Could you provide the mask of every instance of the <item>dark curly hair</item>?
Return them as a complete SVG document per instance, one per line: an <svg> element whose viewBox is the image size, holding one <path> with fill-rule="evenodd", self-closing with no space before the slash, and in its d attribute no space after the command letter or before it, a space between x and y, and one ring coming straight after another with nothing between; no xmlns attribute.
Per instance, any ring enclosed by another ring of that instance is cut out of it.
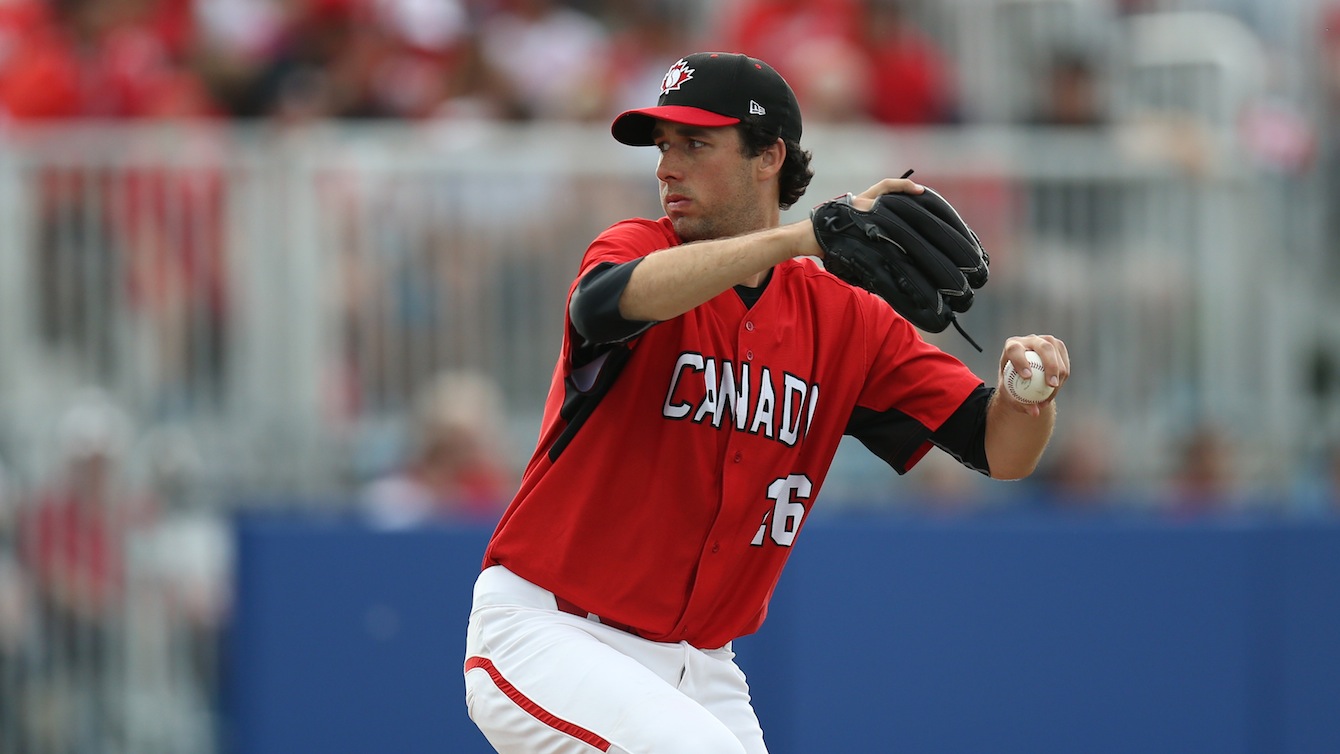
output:
<svg viewBox="0 0 1340 754"><path fill-rule="evenodd" d="M780 175L779 198L779 207L784 210L788 209L800 199L807 189L815 173L810 167L812 156L810 152L802 149L798 143L790 141L784 141L786 153ZM775 132L769 131L754 123L743 122L736 127L740 134L743 152L750 157L757 156L774 144L778 136Z"/></svg>

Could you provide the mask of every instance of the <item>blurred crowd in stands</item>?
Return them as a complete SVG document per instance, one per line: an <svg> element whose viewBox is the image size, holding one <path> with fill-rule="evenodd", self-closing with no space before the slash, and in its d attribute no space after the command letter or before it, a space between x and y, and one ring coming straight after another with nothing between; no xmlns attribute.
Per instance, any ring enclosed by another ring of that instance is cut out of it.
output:
<svg viewBox="0 0 1340 754"><path fill-rule="evenodd" d="M811 120L866 121L888 124L942 124L959 118L958 80L946 39L921 22L946 9L922 0L590 0L6 0L0 3L0 119L204 117L298 119L311 118L400 118L603 119L629 106L644 105L670 63L688 49L742 50L770 61L792 82ZM1060 98L1033 116L1086 124L1095 116L1090 81L1105 52L1090 38L1048 52L1048 71L1037 72ZM1269 41L1279 42L1271 3L1232 0L1192 3L1176 0L1114 0L1092 6L1118 15L1165 9L1206 8L1233 14ZM1320 43L1334 48L1334 24L1322 13ZM973 13L972 2L955 12Z"/></svg>
<svg viewBox="0 0 1340 754"><path fill-rule="evenodd" d="M314 118L398 118L602 119L629 106L644 105L670 63L688 49L738 49L769 60L793 83L810 119L901 124L947 123L959 119L957 76L944 39L920 22L943 8L924 0L736 0L717 4L696 0L8 0L0 3L0 117L18 119L202 117L295 119ZM1081 38L1069 49L1057 49L1043 78L1053 86L1059 99L1034 117L1086 124L1095 116L1090 81L1104 51ZM1269 4L1232 0L1193 4L1169 0L1112 0L1109 11L1120 14L1186 6L1220 8L1271 35ZM973 13L971 2L957 12Z"/></svg>

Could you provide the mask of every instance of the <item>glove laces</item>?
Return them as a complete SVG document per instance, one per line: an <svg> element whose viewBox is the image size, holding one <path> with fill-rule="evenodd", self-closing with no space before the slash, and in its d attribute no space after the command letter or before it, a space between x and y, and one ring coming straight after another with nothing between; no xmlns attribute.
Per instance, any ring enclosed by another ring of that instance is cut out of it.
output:
<svg viewBox="0 0 1340 754"><path fill-rule="evenodd" d="M966 340L979 352L983 352L983 348L974 340L969 335L960 325L956 316L950 318L950 322L962 337Z"/></svg>

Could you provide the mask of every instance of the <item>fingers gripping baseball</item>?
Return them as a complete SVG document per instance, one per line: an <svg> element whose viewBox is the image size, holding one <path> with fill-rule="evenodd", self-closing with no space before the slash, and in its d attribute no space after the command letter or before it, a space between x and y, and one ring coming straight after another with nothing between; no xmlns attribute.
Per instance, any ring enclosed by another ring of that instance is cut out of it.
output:
<svg viewBox="0 0 1340 754"><path fill-rule="evenodd" d="M1007 338L1001 355L998 379L998 392L1009 399L1017 409L1032 415L1039 415L1042 406L1055 400L1056 393L1068 379L1070 374L1070 360L1065 343L1054 335L1033 335Z"/></svg>

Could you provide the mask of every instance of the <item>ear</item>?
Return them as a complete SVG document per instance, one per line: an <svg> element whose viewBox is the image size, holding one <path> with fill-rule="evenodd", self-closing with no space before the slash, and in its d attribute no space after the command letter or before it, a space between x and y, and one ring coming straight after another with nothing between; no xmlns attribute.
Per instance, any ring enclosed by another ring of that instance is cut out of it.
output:
<svg viewBox="0 0 1340 754"><path fill-rule="evenodd" d="M774 143L758 155L757 168L761 178L768 179L775 177L780 173L786 154L786 148L782 139L778 138Z"/></svg>

